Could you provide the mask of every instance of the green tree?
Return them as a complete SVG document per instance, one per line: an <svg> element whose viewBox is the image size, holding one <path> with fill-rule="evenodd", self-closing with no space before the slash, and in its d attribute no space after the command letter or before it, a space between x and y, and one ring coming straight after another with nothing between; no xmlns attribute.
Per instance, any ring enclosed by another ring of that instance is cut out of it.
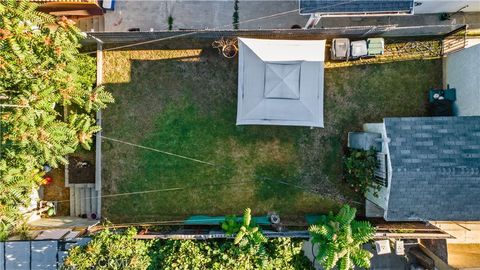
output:
<svg viewBox="0 0 480 270"><path fill-rule="evenodd" d="M359 267L366 268L370 268L370 259L373 254L361 248L363 244L369 242L372 238L374 233L374 229L367 221L355 221L356 209L348 206L344 205L336 216L332 212L327 216L321 216L318 224L310 226L309 230L311 235L311 242L318 247L316 258L321 265L326 269L331 269L337 266L339 270L347 270L354 269L355 265Z"/></svg>
<svg viewBox="0 0 480 270"><path fill-rule="evenodd" d="M28 203L29 195L42 181L42 169L45 164L54 168L67 163L65 155L72 153L79 145L89 150L92 140L92 135L100 129L95 123L95 112L113 101L113 97L101 87L94 88L95 78L95 59L79 53L80 42L83 37L79 29L75 27L73 22L63 17L58 20L52 16L36 11L37 5L27 1L8 0L0 2L0 105L0 126L1 130L0 149L0 236L5 237L5 232L11 222L18 219L18 208Z"/></svg>
<svg viewBox="0 0 480 270"><path fill-rule="evenodd" d="M77 246L71 249L67 257L64 262L64 268L80 270L85 269L128 269L137 270L147 269L150 264L149 250L151 242L133 239L137 232L135 228L130 228L121 234L107 229L94 236L92 240L84 247Z"/></svg>

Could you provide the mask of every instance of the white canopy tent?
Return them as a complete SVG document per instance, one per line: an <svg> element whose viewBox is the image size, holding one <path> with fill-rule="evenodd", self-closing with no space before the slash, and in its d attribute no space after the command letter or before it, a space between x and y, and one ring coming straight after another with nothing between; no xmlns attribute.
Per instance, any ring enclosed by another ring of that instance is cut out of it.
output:
<svg viewBox="0 0 480 270"><path fill-rule="evenodd" d="M323 127L323 90L324 68L325 40L270 40L239 38L238 104L237 113L237 125L277 125Z"/></svg>

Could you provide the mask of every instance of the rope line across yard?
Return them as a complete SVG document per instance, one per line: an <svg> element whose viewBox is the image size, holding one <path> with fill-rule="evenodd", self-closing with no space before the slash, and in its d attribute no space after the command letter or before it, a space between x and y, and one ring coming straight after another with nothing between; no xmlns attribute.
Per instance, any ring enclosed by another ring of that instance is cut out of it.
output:
<svg viewBox="0 0 480 270"><path fill-rule="evenodd" d="M140 191L132 192L118 193L96 196L85 197L85 199L106 198L134 195L153 193L160 192L176 191L203 187L208 186L223 186L240 185L248 183L253 183L257 180L247 180L249 181L232 182L228 182L212 183L201 185L195 185L183 187L178 187L159 189ZM256 179L262 181L268 181L278 183L284 185L290 186L313 194L319 195L323 197L329 197L298 185L292 184L281 180L277 180L268 178ZM69 202L71 200L58 200L57 203ZM343 201L347 201L347 200L340 198L335 197L334 199ZM360 202L352 201L348 201L357 204L361 204Z"/></svg>
<svg viewBox="0 0 480 270"><path fill-rule="evenodd" d="M211 162L205 161L190 157L177 154L170 152L157 149L128 142L108 137L102 135L101 138L103 139L121 143L135 147L136 147L161 153L163 154L172 156L188 160L195 162L204 164L212 166L217 166L217 165Z"/></svg>
<svg viewBox="0 0 480 270"><path fill-rule="evenodd" d="M140 191L132 192L118 193L96 196L85 197L85 199L108 198L124 196L146 194L151 193L164 192L184 190L204 187L207 186L224 186L241 185L249 183L253 183L257 180L247 180L249 181L232 182L212 183L201 185L195 185L184 187L178 187L159 189ZM360 205L363 203L355 201L343 199L338 197L332 198L332 196L324 195L298 185L295 185L284 181L267 178L257 179L260 181L268 181L273 182L284 185L290 186L325 198L329 198L345 202L348 202ZM54 202L61 203L70 202L69 198L68 200L59 200Z"/></svg>
<svg viewBox="0 0 480 270"><path fill-rule="evenodd" d="M228 182L212 183L201 185L195 185L183 187L176 187L160 189L148 190L132 192L118 193L96 196L86 197L86 199L107 198L134 195L162 192L166 192L183 190L203 187L206 186L223 186L242 185L248 183L253 183L257 181L264 181L273 182L279 184L293 187L304 191L313 194L318 195L322 197L333 199L337 201L349 202L356 204L362 204L359 202L351 200L347 200L343 198L335 196L326 196L325 194L321 194L315 191L296 184L289 183L285 181L263 177L260 179L236 182ZM194 158L181 155L161 150L154 148L132 143L125 141L104 136L101 136L102 139L108 140L147 150L152 151L163 154L196 162L220 168L225 166L218 164L201 160ZM55 202L59 203L70 202L70 200L60 200Z"/></svg>
<svg viewBox="0 0 480 270"><path fill-rule="evenodd" d="M140 191L133 192L119 193L110 194L98 196L94 196L86 197L84 198L86 199L107 198L123 196L135 195L152 193L161 192L176 191L189 189L194 188L198 188L206 186L220 186L243 185L243 184L255 182L254 180L250 180L248 181L234 182L230 182L212 183L201 185L197 185L182 187L178 187L159 189ZM56 203L68 202L71 200L60 200L55 202L58 202Z"/></svg>
<svg viewBox="0 0 480 270"><path fill-rule="evenodd" d="M132 192L119 193L96 196L86 197L86 199L105 198L134 195L162 192L176 191L202 187L207 186L221 186L242 185L248 183L253 183L257 181L265 181L272 182L284 185L293 187L310 193L324 197L329 197L302 186L286 182L287 181L273 179L264 177L260 179L236 182L230 182L212 183L201 185L195 185L183 187L176 187L160 189L148 190ZM224 167L223 165L215 164L214 163L201 160L181 155L153 148L108 137L101 136L102 139L108 140L151 151L176 157L212 166L219 167ZM348 201L341 198L336 197L332 199L343 201ZM68 202L71 200L60 200L56 203ZM351 203L360 204L360 202L350 201Z"/></svg>

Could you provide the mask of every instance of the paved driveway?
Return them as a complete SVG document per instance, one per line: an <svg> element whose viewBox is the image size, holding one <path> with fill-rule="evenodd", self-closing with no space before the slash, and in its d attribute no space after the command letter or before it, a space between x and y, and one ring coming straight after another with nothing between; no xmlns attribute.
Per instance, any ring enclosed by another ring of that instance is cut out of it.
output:
<svg viewBox="0 0 480 270"><path fill-rule="evenodd" d="M105 31L126 31L131 28L140 28L141 31L148 31L152 29L156 31L168 29L168 18L170 15L174 18L173 25L173 29L204 29L209 28L232 29L234 6L234 0L219 0L215 1L116 1L114 11L107 11L105 18ZM241 29L255 29L259 28L266 29L290 28L294 24L304 26L308 18L298 14L298 1L286 1L275 0L271 1L239 1L239 17Z"/></svg>

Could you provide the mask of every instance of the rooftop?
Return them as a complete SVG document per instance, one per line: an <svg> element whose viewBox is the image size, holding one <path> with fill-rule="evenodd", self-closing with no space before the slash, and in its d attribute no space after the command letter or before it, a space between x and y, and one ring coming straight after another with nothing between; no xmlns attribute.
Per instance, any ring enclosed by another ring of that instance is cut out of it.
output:
<svg viewBox="0 0 480 270"><path fill-rule="evenodd" d="M392 178L386 219L390 221L425 220L451 220L455 221L480 220L480 201L477 196L480 192L480 117L423 117L389 118L384 119L387 136L390 140L389 147L392 169Z"/></svg>

